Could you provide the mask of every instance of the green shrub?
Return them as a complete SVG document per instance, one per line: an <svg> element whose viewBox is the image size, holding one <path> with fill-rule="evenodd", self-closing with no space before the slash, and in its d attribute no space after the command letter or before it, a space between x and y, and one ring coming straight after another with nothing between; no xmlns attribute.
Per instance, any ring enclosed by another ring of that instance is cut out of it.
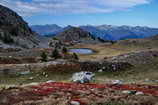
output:
<svg viewBox="0 0 158 105"><path fill-rule="evenodd" d="M14 41L12 37L8 34L5 34L2 39L4 43L14 43Z"/></svg>
<svg viewBox="0 0 158 105"><path fill-rule="evenodd" d="M2 38L2 34L0 32L0 41Z"/></svg>
<svg viewBox="0 0 158 105"><path fill-rule="evenodd" d="M14 36L18 36L17 35L19 29L15 27L16 28L12 28L10 33Z"/></svg>
<svg viewBox="0 0 158 105"><path fill-rule="evenodd" d="M75 53L73 53L73 56L75 60L79 60L79 58L77 54Z"/></svg>
<svg viewBox="0 0 158 105"><path fill-rule="evenodd" d="M48 56L46 52L42 52L41 55L41 59L44 63L45 62L48 60Z"/></svg>
<svg viewBox="0 0 158 105"><path fill-rule="evenodd" d="M96 39L94 35L91 35L91 37L93 40L97 40Z"/></svg>
<svg viewBox="0 0 158 105"><path fill-rule="evenodd" d="M62 50L63 53L67 53L68 51L69 50L65 47L63 47Z"/></svg>
<svg viewBox="0 0 158 105"><path fill-rule="evenodd" d="M57 48L55 48L52 52L51 57L57 59L61 57Z"/></svg>
<svg viewBox="0 0 158 105"><path fill-rule="evenodd" d="M106 41L101 38L99 36L98 39L100 42L104 42Z"/></svg>
<svg viewBox="0 0 158 105"><path fill-rule="evenodd" d="M90 104L93 105L126 105L128 104L124 104L122 103L123 104L119 103L111 102L106 102L108 103L96 104Z"/></svg>
<svg viewBox="0 0 158 105"><path fill-rule="evenodd" d="M114 44L118 42L116 41L111 41L110 40L111 44Z"/></svg>
<svg viewBox="0 0 158 105"><path fill-rule="evenodd" d="M54 40L59 40L55 37L51 38Z"/></svg>

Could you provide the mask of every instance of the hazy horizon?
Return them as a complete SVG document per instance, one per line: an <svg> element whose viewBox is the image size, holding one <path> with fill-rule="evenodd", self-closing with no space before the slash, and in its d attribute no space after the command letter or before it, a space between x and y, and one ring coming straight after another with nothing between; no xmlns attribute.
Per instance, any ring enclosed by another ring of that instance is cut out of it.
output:
<svg viewBox="0 0 158 105"><path fill-rule="evenodd" d="M87 26L95 26L93 27L98 26L107 25L119 27L124 26L135 27L139 26L140 27L145 27L154 28L158 28L158 27L147 26L137 25L118 25L104 24L96 24L98 25L90 24L76 25L70 25L70 24L62 26L62 25L55 24L51 23L53 24L40 24L28 25L31 26L41 26L52 25L56 25L63 28L69 26L73 26L71 27L75 26L74 27ZM28 24L29 24L29 23L28 22Z"/></svg>

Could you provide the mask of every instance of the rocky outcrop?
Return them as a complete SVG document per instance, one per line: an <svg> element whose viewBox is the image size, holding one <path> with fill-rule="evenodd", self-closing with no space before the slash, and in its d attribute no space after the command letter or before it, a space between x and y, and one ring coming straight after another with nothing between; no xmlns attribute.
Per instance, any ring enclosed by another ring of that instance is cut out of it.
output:
<svg viewBox="0 0 158 105"><path fill-rule="evenodd" d="M106 61L114 62L118 63L116 62L127 62L133 65L141 65L146 64L144 65L148 64L152 64L154 59L158 57L158 51L140 51L136 52L133 52L125 54L124 54L117 56L106 59Z"/></svg>
<svg viewBox="0 0 158 105"><path fill-rule="evenodd" d="M36 63L27 63L19 64L21 63L17 64L0 64L0 74L15 74L26 71L39 71L43 70L55 72L73 72L73 71L75 72L79 70L79 65L75 63L71 62L63 61L50 61L52 62Z"/></svg>
<svg viewBox="0 0 158 105"><path fill-rule="evenodd" d="M94 72L98 71L109 72L116 72L122 70L126 70L126 69L131 67L134 65L129 64L131 63L123 62L119 61L121 62L109 62L107 61L103 62L99 61L101 62L93 61L94 62L90 61L83 61L85 62L80 62L81 70L84 71L88 70L89 71Z"/></svg>
<svg viewBox="0 0 158 105"><path fill-rule="evenodd" d="M14 74L19 73L25 71L40 71L42 70L55 73L71 73L83 71L97 72L101 69L105 72L116 72L122 70L126 70L128 68L132 67L132 65L128 63L124 63L120 62L116 63L106 62L94 62L90 61L78 62L72 62L65 60L58 60L60 61L55 61L40 63L26 63L20 64L22 63L16 64L0 64L0 74L6 74L7 71L7 74ZM27 62L28 62L28 59L24 61Z"/></svg>
<svg viewBox="0 0 158 105"><path fill-rule="evenodd" d="M3 7L5 6L0 5L0 46L3 47L18 46L24 48L30 48L37 47L39 42L36 38L37 36L37 34L30 29L27 23L23 20L21 16L20 16L15 12L6 7Z"/></svg>
<svg viewBox="0 0 158 105"><path fill-rule="evenodd" d="M88 40L92 40L90 33L79 28L73 27L72 27L68 29L63 32L59 33L56 37L58 39L63 42L79 42L85 40L85 41Z"/></svg>

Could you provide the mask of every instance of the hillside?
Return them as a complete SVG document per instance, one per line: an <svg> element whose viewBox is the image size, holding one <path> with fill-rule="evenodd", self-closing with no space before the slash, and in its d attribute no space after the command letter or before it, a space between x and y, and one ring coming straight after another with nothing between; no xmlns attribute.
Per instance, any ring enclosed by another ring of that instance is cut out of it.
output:
<svg viewBox="0 0 158 105"><path fill-rule="evenodd" d="M77 41L83 41L84 40L85 41L92 40L90 33L79 28L73 27L66 29L65 31L60 33L57 35L56 34L56 38L63 42L77 42L75 41L79 42Z"/></svg>
<svg viewBox="0 0 158 105"><path fill-rule="evenodd" d="M39 42L37 39L37 34L30 29L27 23L23 20L21 16L20 16L15 12L6 7L5 7L1 5L0 6L0 47L15 47L30 48L37 47Z"/></svg>

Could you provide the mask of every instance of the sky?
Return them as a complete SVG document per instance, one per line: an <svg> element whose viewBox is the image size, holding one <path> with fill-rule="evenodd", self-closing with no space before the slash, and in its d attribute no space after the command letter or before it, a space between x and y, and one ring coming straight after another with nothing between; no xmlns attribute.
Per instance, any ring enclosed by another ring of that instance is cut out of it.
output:
<svg viewBox="0 0 158 105"><path fill-rule="evenodd" d="M57 24L61 26L71 25L75 26L82 25L100 25L104 24L113 25L123 25L138 26L142 26L157 27L158 29L158 0L0 0L0 4L9 8L15 11L21 16L30 24L28 25L36 25L53 24Z"/></svg>

